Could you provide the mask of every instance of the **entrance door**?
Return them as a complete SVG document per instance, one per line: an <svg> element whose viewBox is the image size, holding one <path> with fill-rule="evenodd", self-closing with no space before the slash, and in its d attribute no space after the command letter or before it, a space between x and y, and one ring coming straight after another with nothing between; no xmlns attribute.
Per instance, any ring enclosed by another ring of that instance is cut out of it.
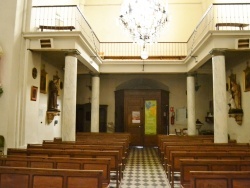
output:
<svg viewBox="0 0 250 188"><path fill-rule="evenodd" d="M137 97L134 97L129 99L126 105L127 107L127 132L131 133L131 145L138 146L143 146L144 144L144 116L143 105L143 101L141 98Z"/></svg>
<svg viewBox="0 0 250 188"><path fill-rule="evenodd" d="M148 89L144 90L141 89L137 90L119 90L115 92L115 132L127 132L131 133L131 145L136 146L157 146L157 134L166 134L168 127L168 102L169 100L168 95L168 91L156 90L150 90Z"/></svg>

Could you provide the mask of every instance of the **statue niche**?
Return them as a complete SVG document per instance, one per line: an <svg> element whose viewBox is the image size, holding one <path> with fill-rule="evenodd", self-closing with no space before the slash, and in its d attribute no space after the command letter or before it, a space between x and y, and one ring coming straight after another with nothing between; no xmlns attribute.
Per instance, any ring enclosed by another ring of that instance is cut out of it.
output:
<svg viewBox="0 0 250 188"><path fill-rule="evenodd" d="M58 109L57 98L59 96L60 84L60 79L57 74L56 76L53 76L53 81L52 79L49 83L49 93L48 102L47 119L48 123L51 123L53 121L54 117L55 116L60 115L60 110Z"/></svg>
<svg viewBox="0 0 250 188"><path fill-rule="evenodd" d="M230 89L229 104L228 102L229 108L229 117L234 117L237 123L237 124L241 125L242 124L242 120L243 112L241 105L241 90L240 85L235 82L237 81L232 80L230 83Z"/></svg>

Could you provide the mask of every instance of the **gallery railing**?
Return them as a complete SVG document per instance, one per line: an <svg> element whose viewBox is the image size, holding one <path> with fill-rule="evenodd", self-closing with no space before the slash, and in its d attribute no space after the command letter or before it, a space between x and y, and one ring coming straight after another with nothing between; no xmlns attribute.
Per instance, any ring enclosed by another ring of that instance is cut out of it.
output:
<svg viewBox="0 0 250 188"><path fill-rule="evenodd" d="M35 6L32 8L31 25L31 31L41 32L41 26L50 26L50 28L46 27L43 28L43 32L51 31L50 32L70 31L71 28L74 31L80 31L85 39L96 52L99 56L114 58L116 57L122 59L126 57L139 57L142 50L141 47L133 43L125 42L100 42L98 38L80 10L77 6L74 5L70 6ZM146 49L148 52L149 56L153 56L159 59L166 57L180 57L192 55L194 49L210 30L249 30L250 18L250 3L219 4L217 3L210 6L194 30L188 41L182 42L161 42L150 45L146 45Z"/></svg>
<svg viewBox="0 0 250 188"><path fill-rule="evenodd" d="M47 32L47 31L51 32L70 31L70 27L74 31L81 31L81 32L86 40L96 52L100 52L100 42L98 38L89 24L80 10L76 5L69 5L65 6L34 6L32 7L31 26L31 31L42 31L41 26L49 26L43 28L43 32Z"/></svg>
<svg viewBox="0 0 250 188"><path fill-rule="evenodd" d="M250 30L250 3L235 3L231 4L221 3L216 3L212 5L211 5L202 18L194 30L192 34L187 42L187 53L191 55L194 49L197 45L207 33L212 30L230 30L228 31L237 30Z"/></svg>

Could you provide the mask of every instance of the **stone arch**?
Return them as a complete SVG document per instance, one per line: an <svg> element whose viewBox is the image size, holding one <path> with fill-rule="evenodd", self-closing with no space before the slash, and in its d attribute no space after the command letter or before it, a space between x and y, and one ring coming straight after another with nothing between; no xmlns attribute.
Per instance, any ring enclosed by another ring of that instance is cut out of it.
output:
<svg viewBox="0 0 250 188"><path fill-rule="evenodd" d="M124 82L116 87L116 90L120 90L133 89L158 89L162 90L169 91L169 87L164 84L158 81L152 79L144 78L137 78Z"/></svg>

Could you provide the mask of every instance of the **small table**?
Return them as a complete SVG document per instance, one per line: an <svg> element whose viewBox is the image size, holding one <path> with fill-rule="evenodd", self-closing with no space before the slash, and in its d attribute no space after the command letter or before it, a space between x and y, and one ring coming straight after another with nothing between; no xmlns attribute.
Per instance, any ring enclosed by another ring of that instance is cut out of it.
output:
<svg viewBox="0 0 250 188"><path fill-rule="evenodd" d="M234 27L239 27L240 30L243 30L243 28L249 26L249 24L239 23L218 23L215 25L217 30L219 30L219 27L225 26Z"/></svg>

